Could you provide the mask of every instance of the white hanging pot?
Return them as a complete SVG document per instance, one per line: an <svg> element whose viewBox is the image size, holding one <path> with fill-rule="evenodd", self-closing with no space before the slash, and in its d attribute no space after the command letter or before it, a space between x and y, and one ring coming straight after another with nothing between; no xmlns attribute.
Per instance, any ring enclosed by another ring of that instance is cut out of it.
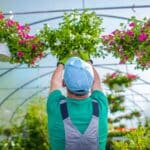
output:
<svg viewBox="0 0 150 150"><path fill-rule="evenodd" d="M113 87L114 91L119 92L123 92L124 91L124 87L120 85L117 84L113 84Z"/></svg>
<svg viewBox="0 0 150 150"><path fill-rule="evenodd" d="M4 62L8 62L10 60L11 54L7 45L7 43L0 43L0 61Z"/></svg>

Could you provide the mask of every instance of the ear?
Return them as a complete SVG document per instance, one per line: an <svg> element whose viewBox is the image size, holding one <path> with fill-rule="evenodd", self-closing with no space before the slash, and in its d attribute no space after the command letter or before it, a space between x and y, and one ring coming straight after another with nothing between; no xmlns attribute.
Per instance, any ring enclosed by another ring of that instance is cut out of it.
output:
<svg viewBox="0 0 150 150"><path fill-rule="evenodd" d="M64 79L62 81L62 86L65 87L66 87L66 85Z"/></svg>

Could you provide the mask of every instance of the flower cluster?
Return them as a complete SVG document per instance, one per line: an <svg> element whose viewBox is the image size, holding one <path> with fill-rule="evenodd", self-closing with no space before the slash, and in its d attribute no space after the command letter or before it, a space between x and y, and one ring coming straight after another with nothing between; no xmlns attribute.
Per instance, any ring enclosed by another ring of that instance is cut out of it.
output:
<svg viewBox="0 0 150 150"><path fill-rule="evenodd" d="M46 44L42 41L42 37L40 35L36 35L34 36L29 34L30 30L30 27L27 25L22 25L15 21L11 19L6 19L2 13L0 11L0 27L1 25L0 32L0 43L7 43L8 46L11 54L11 58L10 61L12 63L25 63L29 65L34 65L38 58L39 59L45 56L44 52L47 48Z"/></svg>
<svg viewBox="0 0 150 150"><path fill-rule="evenodd" d="M120 63L124 63L129 62L131 63L135 61L137 64L137 68L146 69L150 68L150 46L149 48L150 42L150 19L143 19L142 21L138 21L135 17L132 17L130 22L126 25L125 24L121 24L122 29L113 31L111 34L102 36L102 42L104 46L104 49L113 54L116 58L120 58Z"/></svg>
<svg viewBox="0 0 150 150"><path fill-rule="evenodd" d="M105 79L103 80L103 84L104 83L112 90L116 90L116 87L121 89L123 87L128 87L132 85L130 84L138 78L136 75L130 74L129 73L125 74L125 75L119 72L115 72L111 74L107 74Z"/></svg>
<svg viewBox="0 0 150 150"><path fill-rule="evenodd" d="M90 13L86 11L80 14L81 13L77 11L73 11L72 13L64 15L63 22L58 25L60 26L56 29L53 29L47 26L44 27L41 31L42 36L45 37L45 40L48 44L50 48L51 53L55 56L60 60L66 57L68 57L74 55L80 56L81 58L85 60L89 59L89 55L98 56L103 56L103 52L99 48L99 44L101 40L100 38L100 34L103 30L100 26L102 22L102 18L101 20L94 12Z"/></svg>

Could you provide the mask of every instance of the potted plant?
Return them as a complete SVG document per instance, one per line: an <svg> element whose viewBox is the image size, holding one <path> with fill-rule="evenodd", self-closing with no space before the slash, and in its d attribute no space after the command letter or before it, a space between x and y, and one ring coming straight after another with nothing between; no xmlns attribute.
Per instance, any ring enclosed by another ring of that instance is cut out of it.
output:
<svg viewBox="0 0 150 150"><path fill-rule="evenodd" d="M104 80L103 79L103 83L105 83L110 89L118 92L123 91L124 88L127 87L131 86L132 82L136 80L138 77L136 75L130 74L129 73L125 74L122 73L117 71L118 72L115 72L111 74L107 74Z"/></svg>
<svg viewBox="0 0 150 150"><path fill-rule="evenodd" d="M129 24L125 24L121 23L121 30L118 29L107 35L102 36L102 41L105 50L113 54L116 58L120 58L120 63L124 63L129 62L131 63L136 62L136 68L146 69L150 68L150 45L149 47L150 41L150 19L146 19L146 18L140 21L139 21L134 17L132 17L128 23Z"/></svg>
<svg viewBox="0 0 150 150"><path fill-rule="evenodd" d="M104 54L102 50L100 50L100 41L101 43L100 35L103 30L100 26L102 22L102 18L101 20L94 12L90 13L87 10L81 13L77 11L73 11L72 13L68 14L65 13L63 20L59 25L58 28L54 29L45 25L45 26L40 32L43 37L45 37L45 42L47 42L50 49L51 54L55 56L60 60L65 60L69 57L73 55L76 55L80 57L85 60L89 60L89 55L94 56L104 56Z"/></svg>
<svg viewBox="0 0 150 150"><path fill-rule="evenodd" d="M25 63L29 65L29 66L34 65L37 60L45 56L45 54L44 54L47 48L46 44L42 41L42 37L40 35L36 35L34 36L29 34L30 30L30 27L27 25L22 25L17 22L12 20L13 19L6 19L2 13L0 13L0 23L1 27L0 32L0 42L3 43L8 46L7 51L6 50L2 50L6 53L9 52L9 58L8 60L12 63ZM1 56L0 60L4 60ZM3 57L5 56L7 55L3 55Z"/></svg>

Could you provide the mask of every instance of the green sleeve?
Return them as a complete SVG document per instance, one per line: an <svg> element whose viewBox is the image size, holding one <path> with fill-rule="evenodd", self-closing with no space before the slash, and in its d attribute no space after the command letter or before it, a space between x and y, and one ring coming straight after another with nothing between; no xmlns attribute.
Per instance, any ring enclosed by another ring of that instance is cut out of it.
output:
<svg viewBox="0 0 150 150"><path fill-rule="evenodd" d="M48 97L47 104L47 112L49 113L54 110L57 106L57 104L58 106L61 99L62 95L62 94L60 90L55 90L51 92Z"/></svg>
<svg viewBox="0 0 150 150"><path fill-rule="evenodd" d="M102 91L95 90L95 92L94 90L91 96L93 100L94 99L98 101L99 105L99 136L100 150L105 150L107 138L108 130L108 102L107 98Z"/></svg>

